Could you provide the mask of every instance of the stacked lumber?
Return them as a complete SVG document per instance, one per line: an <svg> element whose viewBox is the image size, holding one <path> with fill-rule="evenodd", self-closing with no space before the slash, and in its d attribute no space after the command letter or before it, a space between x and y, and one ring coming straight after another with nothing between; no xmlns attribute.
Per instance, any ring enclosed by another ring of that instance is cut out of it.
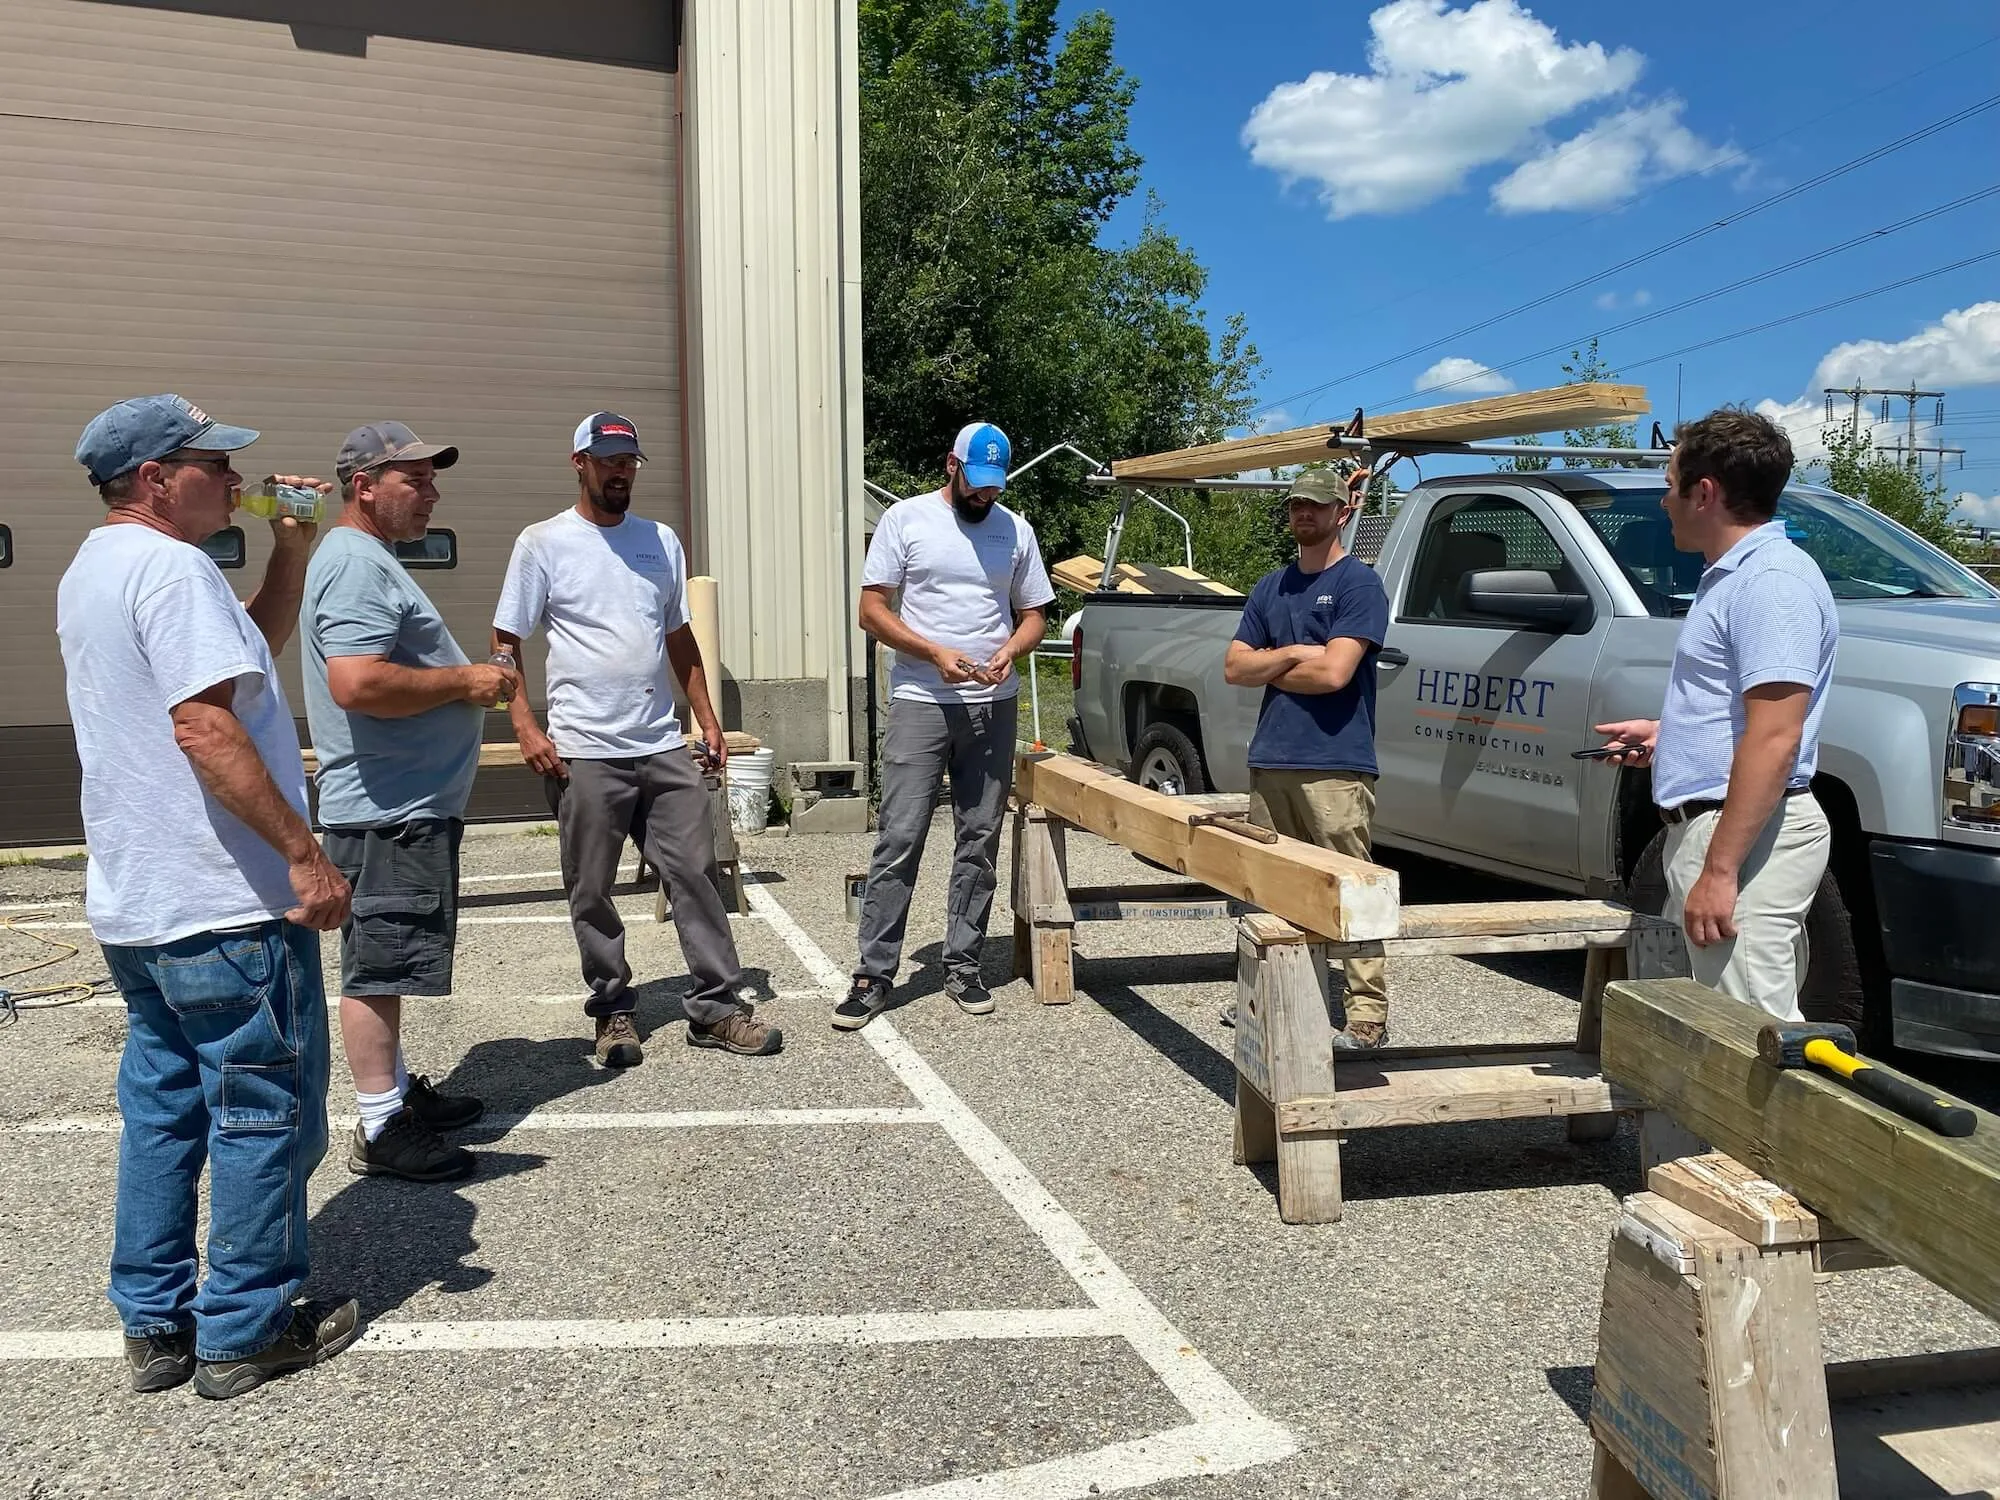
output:
<svg viewBox="0 0 2000 1500"><path fill-rule="evenodd" d="M1112 588L1117 592L1166 596L1209 595L1241 598L1240 592L1186 567L1127 562L1120 562L1113 570ZM1050 570L1050 577L1060 586L1084 593L1099 592L1103 585L1104 563L1086 554L1055 564Z"/></svg>
<svg viewBox="0 0 2000 1500"><path fill-rule="evenodd" d="M1034 806L1226 894L1254 904L1309 932L1337 942L1395 937L1400 923L1399 879L1392 870L1285 837L1266 844L1196 820L1212 815L1199 805L1138 786L1112 770L1073 756L1022 757L1017 768L1015 791L1021 803Z"/></svg>
<svg viewBox="0 0 2000 1500"><path fill-rule="evenodd" d="M1364 430L1368 438L1465 442L1533 435L1595 425L1628 423L1650 413L1644 386L1606 383L1580 383L1367 417ZM1111 470L1118 480L1215 478L1250 470L1323 460L1340 451L1328 442L1346 431L1345 423L1325 423L1116 461Z"/></svg>
<svg viewBox="0 0 2000 1500"><path fill-rule="evenodd" d="M2000 1117L1978 1110L1975 1132L1964 1138L1946 1138L1857 1094L1843 1083L1812 1070L1772 1068L1758 1057L1757 1036L1768 1015L1685 979L1613 982L1603 1000L1602 1059L1605 1076L1860 1238L1991 1316L2000 1318Z"/></svg>

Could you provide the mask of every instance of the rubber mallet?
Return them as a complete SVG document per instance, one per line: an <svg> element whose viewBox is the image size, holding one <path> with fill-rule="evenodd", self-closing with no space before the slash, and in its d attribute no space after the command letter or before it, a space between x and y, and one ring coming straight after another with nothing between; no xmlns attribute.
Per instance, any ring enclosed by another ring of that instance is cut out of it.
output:
<svg viewBox="0 0 2000 1500"><path fill-rule="evenodd" d="M1761 1060L1777 1069L1819 1067L1844 1079L1856 1092L1949 1138L1972 1135L1977 1120L1973 1110L1936 1096L1920 1086L1855 1056L1856 1037L1850 1028L1835 1024L1800 1023L1768 1023L1759 1033L1758 1049Z"/></svg>

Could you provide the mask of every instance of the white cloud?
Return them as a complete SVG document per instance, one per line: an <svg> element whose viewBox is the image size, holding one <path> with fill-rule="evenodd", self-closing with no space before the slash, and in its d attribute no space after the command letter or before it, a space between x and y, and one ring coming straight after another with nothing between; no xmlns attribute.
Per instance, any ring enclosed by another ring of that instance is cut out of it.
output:
<svg viewBox="0 0 2000 1500"><path fill-rule="evenodd" d="M1955 496L1952 519L1987 528L2000 528L2000 494L1983 497L1968 491Z"/></svg>
<svg viewBox="0 0 2000 1500"><path fill-rule="evenodd" d="M1812 387L1895 386L1913 382L1930 389L2000 384L2000 301L1990 301L1951 311L1918 333L1900 341L1860 340L1839 344L1821 360L1812 378Z"/></svg>
<svg viewBox="0 0 2000 1500"><path fill-rule="evenodd" d="M1681 123L1682 101L1669 97L1628 108L1606 117L1571 139L1550 145L1493 186L1490 197L1497 208L1508 213L1602 209L1624 201L1643 186L1685 173L1713 171L1735 154L1702 141Z"/></svg>
<svg viewBox="0 0 2000 1500"><path fill-rule="evenodd" d="M1450 397L1510 392L1515 388L1511 380L1479 362L1466 357L1447 357L1439 360L1416 377L1413 389L1420 392L1441 386L1450 386Z"/></svg>
<svg viewBox="0 0 2000 1500"><path fill-rule="evenodd" d="M1620 179L1627 194L1648 177L1702 165L1714 152L1679 123L1679 100L1635 101L1562 146L1548 140L1545 129L1586 106L1628 96L1645 64L1639 52L1590 42L1566 42L1516 0L1479 0L1454 10L1446 0L1392 0L1369 16L1368 73L1320 72L1274 87L1252 113L1241 134L1253 160L1292 179L1317 183L1331 218L1409 211L1462 189L1473 170L1499 163L1524 163L1494 190L1496 205L1513 212L1616 201Z"/></svg>
<svg viewBox="0 0 2000 1500"><path fill-rule="evenodd" d="M1599 294L1594 300L1594 305L1601 311L1616 311L1622 306L1629 309L1643 308L1651 302L1652 294L1648 289L1639 288L1621 301L1620 294L1614 290Z"/></svg>

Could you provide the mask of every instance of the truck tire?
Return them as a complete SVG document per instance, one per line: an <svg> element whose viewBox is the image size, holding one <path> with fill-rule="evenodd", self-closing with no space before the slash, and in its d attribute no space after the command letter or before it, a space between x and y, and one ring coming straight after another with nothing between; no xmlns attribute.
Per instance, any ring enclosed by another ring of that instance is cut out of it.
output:
<svg viewBox="0 0 2000 1500"><path fill-rule="evenodd" d="M1133 782L1170 795L1195 795L1205 793L1208 787L1200 752L1187 734L1172 724L1156 721L1147 726L1135 744L1128 776Z"/></svg>
<svg viewBox="0 0 2000 1500"><path fill-rule="evenodd" d="M1800 1009L1808 1021L1844 1024L1854 1029L1865 1051L1880 1045L1866 1024L1863 986L1848 907L1830 867L1823 876L1806 920L1809 954L1808 969L1799 999ZM1663 864L1667 830L1663 827L1643 849L1628 886L1628 901L1634 909L1656 917L1664 911L1668 894Z"/></svg>

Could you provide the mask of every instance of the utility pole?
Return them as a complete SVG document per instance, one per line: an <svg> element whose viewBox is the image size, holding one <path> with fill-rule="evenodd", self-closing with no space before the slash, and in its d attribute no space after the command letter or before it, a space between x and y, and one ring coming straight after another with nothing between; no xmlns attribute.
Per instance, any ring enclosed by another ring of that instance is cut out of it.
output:
<svg viewBox="0 0 2000 1500"><path fill-rule="evenodd" d="M1960 447L1899 442L1887 445L1876 445L1874 451L1878 453L1894 453L1903 459L1906 466L1915 469L1920 479L1922 475L1921 455L1928 454L1935 455L1937 460L1933 492L1941 494L1946 486L1943 478L1946 456L1957 456L1961 465L1966 450Z"/></svg>
<svg viewBox="0 0 2000 1500"><path fill-rule="evenodd" d="M1944 392L1940 390L1920 390L1914 383L1907 389L1861 387L1858 382L1850 388L1823 388L1826 421L1832 423L1835 397L1847 397L1851 402L1850 430L1858 434L1861 403L1866 396L1881 396L1880 421L1887 422L1890 418L1890 401L1902 398L1907 404L1907 444L1914 453L1916 446L1916 409L1918 401L1928 399L1936 401L1931 425L1942 426Z"/></svg>

